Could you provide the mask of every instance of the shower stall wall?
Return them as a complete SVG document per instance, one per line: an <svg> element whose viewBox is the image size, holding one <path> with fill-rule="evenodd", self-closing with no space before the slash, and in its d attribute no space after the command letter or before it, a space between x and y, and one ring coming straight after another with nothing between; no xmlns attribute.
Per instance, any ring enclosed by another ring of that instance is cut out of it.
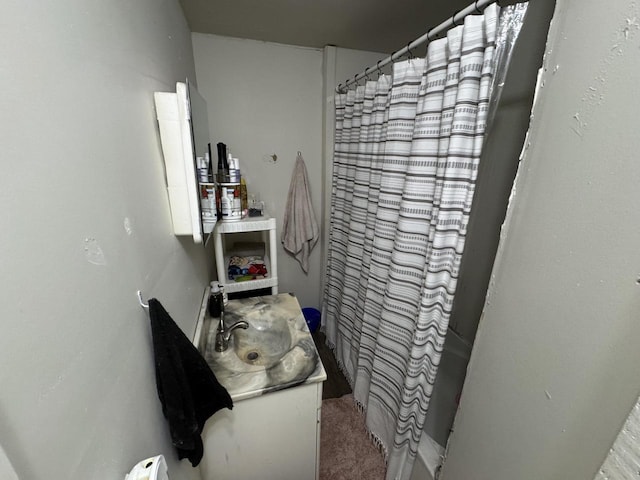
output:
<svg viewBox="0 0 640 480"><path fill-rule="evenodd" d="M417 454L410 480L433 480L442 462L446 445L456 414L472 346L449 328L444 346L440 364L428 410L423 431L421 436Z"/></svg>

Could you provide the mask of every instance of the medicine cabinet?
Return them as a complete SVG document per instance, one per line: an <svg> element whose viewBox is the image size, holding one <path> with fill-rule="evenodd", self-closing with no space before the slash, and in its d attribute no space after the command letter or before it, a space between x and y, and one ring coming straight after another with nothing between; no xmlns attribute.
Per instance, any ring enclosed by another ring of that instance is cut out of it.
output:
<svg viewBox="0 0 640 480"><path fill-rule="evenodd" d="M155 92L154 96L166 171L167 186L174 232L177 236L192 236L195 243L203 243L203 226L200 206L200 194L196 171L196 156L202 156L208 150L209 138L209 128L206 102L197 90L188 80L176 83L176 92Z"/></svg>

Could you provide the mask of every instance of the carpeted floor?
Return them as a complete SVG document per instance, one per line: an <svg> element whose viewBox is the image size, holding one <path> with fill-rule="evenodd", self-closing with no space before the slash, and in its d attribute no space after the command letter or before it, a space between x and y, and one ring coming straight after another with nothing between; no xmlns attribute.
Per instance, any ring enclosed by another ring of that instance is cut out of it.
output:
<svg viewBox="0 0 640 480"><path fill-rule="evenodd" d="M322 332L314 332L313 337L328 377L323 386L323 397L321 417L320 480L384 480L386 469L383 457L370 439L364 425L364 418L356 408L349 384L339 368L332 351L326 346L326 338Z"/></svg>
<svg viewBox="0 0 640 480"><path fill-rule="evenodd" d="M384 480L386 468L383 457L370 439L364 425L364 418L357 410L353 401L353 396L349 394L342 397L324 400L322 404L321 423L320 470L319 480Z"/></svg>

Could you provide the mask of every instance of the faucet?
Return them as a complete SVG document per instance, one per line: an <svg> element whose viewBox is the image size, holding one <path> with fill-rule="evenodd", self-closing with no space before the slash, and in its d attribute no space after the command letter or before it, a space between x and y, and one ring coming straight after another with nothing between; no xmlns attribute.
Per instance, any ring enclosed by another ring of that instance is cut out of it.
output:
<svg viewBox="0 0 640 480"><path fill-rule="evenodd" d="M234 330L238 328L247 329L249 325L247 322L242 320L235 323L229 327L225 327L224 320L224 307L220 314L220 321L217 328L216 334L215 347L215 351L219 352L223 352L227 350L230 338Z"/></svg>

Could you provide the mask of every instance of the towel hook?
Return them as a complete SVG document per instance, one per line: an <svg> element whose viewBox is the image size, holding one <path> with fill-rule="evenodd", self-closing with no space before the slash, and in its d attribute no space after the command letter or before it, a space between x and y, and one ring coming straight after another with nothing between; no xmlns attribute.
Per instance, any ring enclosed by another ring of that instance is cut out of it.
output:
<svg viewBox="0 0 640 480"><path fill-rule="evenodd" d="M145 304L142 298L142 295L140 290L138 290L137 293L138 300L140 305L143 309L147 309L149 308L149 304L147 303Z"/></svg>

